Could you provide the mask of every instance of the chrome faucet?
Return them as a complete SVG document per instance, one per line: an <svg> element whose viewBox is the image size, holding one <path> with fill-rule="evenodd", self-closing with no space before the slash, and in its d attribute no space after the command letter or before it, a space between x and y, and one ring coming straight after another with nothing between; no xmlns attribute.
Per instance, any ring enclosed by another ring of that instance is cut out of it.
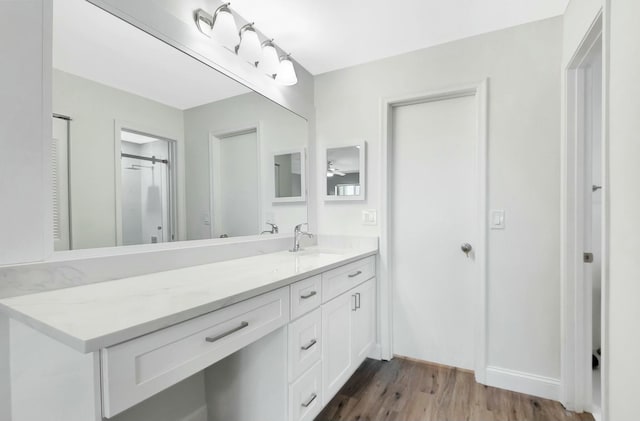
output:
<svg viewBox="0 0 640 421"><path fill-rule="evenodd" d="M261 235L267 233L273 234L277 234L279 233L279 229L278 225L274 223L266 222L266 224L271 226L271 230L266 230L261 232Z"/></svg>
<svg viewBox="0 0 640 421"><path fill-rule="evenodd" d="M288 251L293 252L297 252L301 250L300 245L300 238L303 234L310 238L313 237L313 234L306 232L302 231L302 227L303 225L307 225L308 227L308 223L303 223L295 226L294 231L294 241L293 248Z"/></svg>

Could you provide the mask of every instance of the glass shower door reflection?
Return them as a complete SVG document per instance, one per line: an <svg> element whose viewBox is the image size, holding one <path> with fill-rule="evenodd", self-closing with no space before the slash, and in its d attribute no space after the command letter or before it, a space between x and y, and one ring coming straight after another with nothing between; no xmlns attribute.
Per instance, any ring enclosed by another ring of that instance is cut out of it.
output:
<svg viewBox="0 0 640 421"><path fill-rule="evenodd" d="M137 144L132 142L122 141L121 167L121 191L122 241L123 245L148 244L172 241L171 204L171 191L168 141L158 139L152 142Z"/></svg>

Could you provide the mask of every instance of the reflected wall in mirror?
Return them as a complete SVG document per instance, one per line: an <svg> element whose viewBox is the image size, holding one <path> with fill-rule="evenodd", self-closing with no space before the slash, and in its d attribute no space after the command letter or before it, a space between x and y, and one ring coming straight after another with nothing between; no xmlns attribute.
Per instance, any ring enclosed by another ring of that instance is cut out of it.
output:
<svg viewBox="0 0 640 421"><path fill-rule="evenodd" d="M273 201L277 203L298 202L306 200L306 192L304 186L306 186L305 174L306 172L306 154L304 149L297 149L299 150L276 152L273 156L274 178L274 189L273 187L274 196Z"/></svg>
<svg viewBox="0 0 640 421"><path fill-rule="evenodd" d="M324 174L326 182L325 200L363 200L365 197L365 182L366 174L365 161L366 143L362 142L354 145L326 148L326 170Z"/></svg>
<svg viewBox="0 0 640 421"><path fill-rule="evenodd" d="M305 202L273 204L273 150L301 150L307 146L308 127L306 120L159 40L83 0L54 0L53 81L54 139L51 158L54 172L54 250L64 250L239 236L259 234L274 223L280 226L280 232L292 232L295 225L308 220ZM305 190L303 176L300 189Z"/></svg>

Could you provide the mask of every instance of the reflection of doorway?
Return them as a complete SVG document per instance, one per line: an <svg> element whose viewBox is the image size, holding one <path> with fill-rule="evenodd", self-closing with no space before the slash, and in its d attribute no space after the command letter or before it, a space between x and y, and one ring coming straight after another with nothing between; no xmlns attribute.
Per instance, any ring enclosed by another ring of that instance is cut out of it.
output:
<svg viewBox="0 0 640 421"><path fill-rule="evenodd" d="M71 250L71 244L70 226L69 165L69 128L71 119L65 116L54 114L53 119L53 136L51 150L51 160L52 188L53 196L52 201L54 249L56 251Z"/></svg>
<svg viewBox="0 0 640 421"><path fill-rule="evenodd" d="M571 410L592 412L596 418L602 413L602 387L601 383L606 365L594 364L594 356L599 359L603 335L601 323L606 290L603 286L603 269L606 265L605 247L606 227L604 223L606 189L604 177L603 94L602 16L598 16L566 70L567 94L566 148L564 152L563 231L563 344L562 354L563 402ZM602 348L602 357L606 358L606 349Z"/></svg>
<svg viewBox="0 0 640 421"><path fill-rule="evenodd" d="M211 191L210 195L211 229L211 238L243 236L259 234L261 225L260 186L260 155L259 134L256 126L242 129L212 134L210 140L210 163Z"/></svg>
<svg viewBox="0 0 640 421"><path fill-rule="evenodd" d="M150 244L174 241L176 237L175 229L174 170L174 154L175 142L170 140L147 134L126 129L120 129L120 149L117 158L120 168L116 193L117 212L119 216L117 225L118 245Z"/></svg>

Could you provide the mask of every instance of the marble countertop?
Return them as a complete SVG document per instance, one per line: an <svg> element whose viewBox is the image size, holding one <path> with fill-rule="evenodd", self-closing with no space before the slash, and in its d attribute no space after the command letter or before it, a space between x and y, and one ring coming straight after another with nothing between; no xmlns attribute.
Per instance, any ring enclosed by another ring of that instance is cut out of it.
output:
<svg viewBox="0 0 640 421"><path fill-rule="evenodd" d="M93 352L187 320L290 284L325 271L377 253L377 248L369 247L334 249L311 247L298 253L285 251L168 271L0 300L0 312L29 326L83 353Z"/></svg>

